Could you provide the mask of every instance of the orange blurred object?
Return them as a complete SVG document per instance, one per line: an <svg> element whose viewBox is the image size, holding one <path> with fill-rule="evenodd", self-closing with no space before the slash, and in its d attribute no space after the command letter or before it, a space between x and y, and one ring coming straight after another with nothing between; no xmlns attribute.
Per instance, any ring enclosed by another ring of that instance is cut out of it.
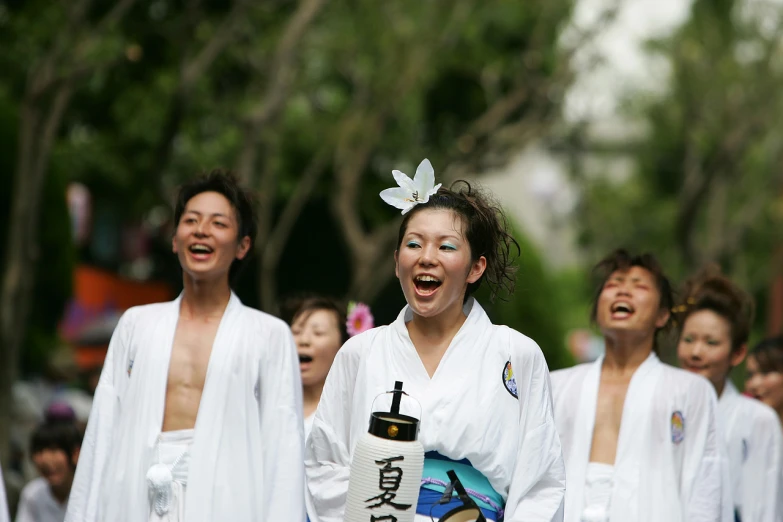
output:
<svg viewBox="0 0 783 522"><path fill-rule="evenodd" d="M134 306L171 300L173 293L167 284L156 282L142 282L125 279L113 273L89 266L79 265L74 272L74 297L70 307L79 311L65 318L61 326L62 333L73 345L76 362L82 370L90 370L102 366L108 347L108 339L112 325L123 311ZM84 342L85 330L101 329L106 330L103 342Z"/></svg>

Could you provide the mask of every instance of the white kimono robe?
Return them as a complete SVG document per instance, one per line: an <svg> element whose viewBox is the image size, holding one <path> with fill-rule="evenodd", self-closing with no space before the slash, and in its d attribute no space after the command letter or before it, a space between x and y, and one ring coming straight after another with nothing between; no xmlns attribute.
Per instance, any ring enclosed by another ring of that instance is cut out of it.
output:
<svg viewBox="0 0 783 522"><path fill-rule="evenodd" d="M2 472L2 468L0 466L0 522L10 522L10 517L7 502L5 489L5 485Z"/></svg>
<svg viewBox="0 0 783 522"><path fill-rule="evenodd" d="M732 506L728 483L727 463L718 426L716 394L712 385L704 378L661 363L654 353L634 373L625 398L616 456L609 516L610 522L714 522L731 520ZM579 522L584 508L584 488L593 435L598 390L603 360L603 355L597 361L553 372L551 376L555 410L555 418L563 447L567 480L565 518L566 522Z"/></svg>
<svg viewBox="0 0 783 522"><path fill-rule="evenodd" d="M232 292L214 342L196 422L194 440L190 450L185 516L186 522L211 522L304 521L305 511L301 493L303 489L303 447L301 383L296 350L289 328L283 321L243 305ZM150 510L145 476L154 459L155 444L162 426L170 356L180 309L180 297L175 301L132 308L123 315L113 335L98 386L69 501L66 522L147 522Z"/></svg>
<svg viewBox="0 0 783 522"><path fill-rule="evenodd" d="M16 515L15 522L63 522L66 514L66 505L59 502L52 493L48 483L44 478L40 477L28 483L23 489L21 493Z"/></svg>
<svg viewBox="0 0 783 522"><path fill-rule="evenodd" d="M395 381L402 381L406 392L422 404L419 439L425 451L436 451L453 460L466 459L487 478L492 486L505 500L505 522L561 521L565 485L562 454L553 419L548 369L541 350L534 341L507 327L493 325L479 304L471 297L463 308L467 318L444 355L431 379L410 339L405 323L412 318L412 311L406 306L393 324L369 330L350 339L339 351L327 379L316 413L306 451L306 467L309 514L313 522L342 522L345 506L352 455L358 440L367 430L373 401L376 396L392 389ZM517 388L505 383L503 369L510 360ZM518 400L508 388L517 392Z"/></svg>
<svg viewBox="0 0 783 522"><path fill-rule="evenodd" d="M759 401L740 395L732 383L728 381L719 400L719 407L724 435L727 446L734 503L741 517L742 522L783 522L783 482L780 477L783 472L783 436L779 419L774 410Z"/></svg>

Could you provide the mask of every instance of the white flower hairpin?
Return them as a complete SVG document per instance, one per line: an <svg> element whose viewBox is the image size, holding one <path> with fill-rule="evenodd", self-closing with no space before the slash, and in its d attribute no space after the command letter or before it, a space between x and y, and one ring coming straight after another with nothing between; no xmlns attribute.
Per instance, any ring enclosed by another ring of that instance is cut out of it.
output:
<svg viewBox="0 0 783 522"><path fill-rule="evenodd" d="M399 170L393 170L393 175L399 186L383 190L379 196L387 203L402 210L403 215L410 211L416 204L428 202L429 198L436 193L442 184L435 185L434 169L428 159L424 159L418 166L413 180Z"/></svg>

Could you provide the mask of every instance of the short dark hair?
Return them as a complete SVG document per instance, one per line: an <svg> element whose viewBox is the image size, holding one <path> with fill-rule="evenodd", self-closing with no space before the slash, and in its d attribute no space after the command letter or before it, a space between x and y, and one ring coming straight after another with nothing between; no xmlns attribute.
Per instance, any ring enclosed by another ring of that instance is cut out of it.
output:
<svg viewBox="0 0 783 522"><path fill-rule="evenodd" d="M761 373L779 372L783 374L783 335L764 339L757 344L750 353L756 360L758 364Z"/></svg>
<svg viewBox="0 0 783 522"><path fill-rule="evenodd" d="M709 310L724 318L729 323L731 332L731 351L735 352L748 342L752 325L754 309L753 298L741 288L721 273L720 268L716 265L707 265L698 274L686 281L682 293L682 298L679 305L674 309L677 322L682 327L690 315L701 310Z"/></svg>
<svg viewBox="0 0 783 522"><path fill-rule="evenodd" d="M316 311L323 310L331 312L335 315L336 320L341 339L341 343L345 343L349 337L347 330L347 307L336 299L330 297L317 295L303 295L292 297L286 300L281 307L281 318L291 327L296 320L305 315L309 315Z"/></svg>
<svg viewBox="0 0 783 522"><path fill-rule="evenodd" d="M174 212L174 226L178 226L180 220L190 199L201 193L208 192L215 192L224 196L235 210L238 227L238 241L245 237L250 237L250 248L248 254L242 259L235 259L231 266L229 273L229 279L233 281L241 270L245 266L253 251L257 230L257 216L255 199L251 191L241 186L234 174L230 171L222 169L214 169L209 173L187 182L180 186Z"/></svg>
<svg viewBox="0 0 783 522"><path fill-rule="evenodd" d="M508 221L501 207L485 192L471 186L467 181L458 180L448 188L441 187L426 203L419 204L406 214L399 228L397 248L401 246L409 222L413 215L425 209L445 209L453 211L462 219L464 226L464 233L470 248L473 263L482 256L486 257L487 265L484 273L476 282L468 284L465 296L465 300L476 291L485 279L490 290L491 301L503 291L509 295L513 294L515 283L514 276L517 268L514 263L521 252L520 247L509 231Z"/></svg>
<svg viewBox="0 0 783 522"><path fill-rule="evenodd" d="M651 253L633 254L625 249L621 248L615 250L595 265L592 272L596 282L591 309L591 321L595 324L597 320L598 300L609 277L618 270L627 270L636 266L643 268L653 275L660 297L659 310L671 311L674 304L674 293L672 285L655 256ZM663 327L656 329L656 333L670 329L672 322L671 317ZM657 351L658 345L656 339L655 350Z"/></svg>
<svg viewBox="0 0 783 522"><path fill-rule="evenodd" d="M50 418L39 425L33 433L30 440L30 450L32 455L48 449L59 450L64 452L68 458L69 465L73 467L72 457L75 451L81 447L83 435L81 430L73 420L63 420L55 418Z"/></svg>

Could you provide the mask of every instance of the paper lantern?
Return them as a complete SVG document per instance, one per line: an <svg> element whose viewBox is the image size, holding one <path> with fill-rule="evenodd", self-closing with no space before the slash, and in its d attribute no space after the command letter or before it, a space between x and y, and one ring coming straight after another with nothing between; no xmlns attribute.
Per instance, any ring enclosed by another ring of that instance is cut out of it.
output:
<svg viewBox="0 0 783 522"><path fill-rule="evenodd" d="M382 395L391 395L391 411L372 411L370 418L369 429L358 442L354 451L351 467L344 522L414 522L424 464L424 449L417 439L419 424L418 418L400 413L400 404L403 396L412 401L402 390L402 382L396 381L394 391Z"/></svg>

